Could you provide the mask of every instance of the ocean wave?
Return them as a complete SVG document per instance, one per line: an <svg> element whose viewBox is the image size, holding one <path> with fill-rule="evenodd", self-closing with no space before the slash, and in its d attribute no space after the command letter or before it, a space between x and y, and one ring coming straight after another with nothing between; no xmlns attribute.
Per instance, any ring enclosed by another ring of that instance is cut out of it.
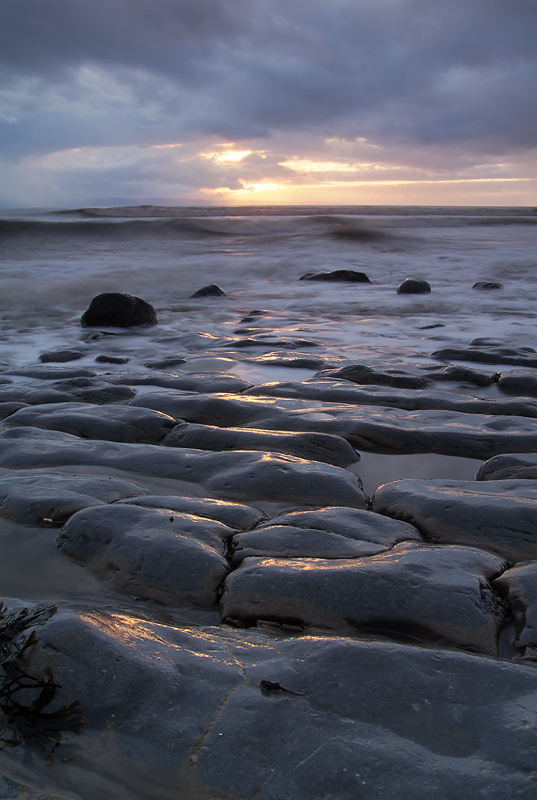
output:
<svg viewBox="0 0 537 800"><path fill-rule="evenodd" d="M22 213L15 216L7 215L0 219L0 239L37 237L47 239L80 237L86 239L117 240L149 237L200 240L217 237L311 237L344 239L365 244L397 236L408 230L417 233L421 229L485 226L526 225L537 223L537 209L450 208L372 207L242 207L238 208L168 207L147 205L141 206L106 208L84 208L43 213Z"/></svg>

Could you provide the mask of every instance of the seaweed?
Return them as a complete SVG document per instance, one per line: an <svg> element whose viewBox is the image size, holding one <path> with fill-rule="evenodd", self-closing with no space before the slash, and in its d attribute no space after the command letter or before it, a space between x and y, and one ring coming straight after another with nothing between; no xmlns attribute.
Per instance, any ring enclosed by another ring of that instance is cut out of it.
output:
<svg viewBox="0 0 537 800"><path fill-rule="evenodd" d="M37 676L27 670L24 654L38 642L37 634L34 625L41 625L55 613L57 607L47 604L39 604L32 610L25 608L10 613L4 604L0 602L0 749L33 743L43 748L50 759L66 733L79 733L82 727L81 707L78 701L51 711L46 710L62 686L55 681L50 666L46 666Z"/></svg>

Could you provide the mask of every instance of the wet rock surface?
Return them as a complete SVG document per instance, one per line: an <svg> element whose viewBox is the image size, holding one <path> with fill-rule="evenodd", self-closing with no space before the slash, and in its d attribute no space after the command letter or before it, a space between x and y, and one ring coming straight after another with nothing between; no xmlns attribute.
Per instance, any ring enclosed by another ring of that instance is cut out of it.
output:
<svg viewBox="0 0 537 800"><path fill-rule="evenodd" d="M150 411L122 405L104 405L96 408L84 403L57 403L53 404L37 405L19 410L6 419L5 425L18 427L27 426L67 432L85 438L110 440L116 442L145 442L152 443L159 442L175 425L174 419L159 412Z"/></svg>
<svg viewBox="0 0 537 800"><path fill-rule="evenodd" d="M108 477L74 476L56 474L40 474L34 475L12 474L7 476L0 476L0 515L5 518L26 525L36 525L55 526L63 524L72 514L83 508L96 505L112 503L125 498L143 494L144 489L135 483Z"/></svg>
<svg viewBox="0 0 537 800"><path fill-rule="evenodd" d="M261 620L346 631L398 632L399 637L457 646L490 655L497 655L497 639L505 614L488 581L503 572L506 563L488 553L467 547L437 547L412 544L395 546L390 553L342 560L308 559L247 558L225 581L221 604L222 619L249 626Z"/></svg>
<svg viewBox="0 0 537 800"><path fill-rule="evenodd" d="M533 419L520 416L509 417L466 413L441 409L424 409L417 413L396 407L341 405L314 400L260 398L247 395L203 395L191 396L168 393L150 393L134 399L130 404L160 411L179 420L221 427L252 427L271 430L311 431L313 426L320 432L332 434L346 439L353 447L370 451L418 453L431 452L485 459L502 452L532 452L535 448L536 423Z"/></svg>
<svg viewBox="0 0 537 800"><path fill-rule="evenodd" d="M283 514L257 526L255 530L234 535L230 543L232 562L235 566L248 556L258 556L274 558L300 558L343 559L371 555L386 551L402 541L423 541L415 528L409 524L355 509L337 507L311 511L300 511Z"/></svg>
<svg viewBox="0 0 537 800"><path fill-rule="evenodd" d="M233 532L222 523L186 513L159 508L148 508L132 505L116 505L82 510L73 515L61 530L57 540L58 547L69 556L85 564L113 590L146 600L156 601L167 606L195 606L208 609L217 605L220 587L228 569L224 541Z"/></svg>
<svg viewBox="0 0 537 800"><path fill-rule="evenodd" d="M397 294L417 294L430 293L431 289L430 285L426 280L417 278L406 278L399 286L397 290Z"/></svg>
<svg viewBox="0 0 537 800"><path fill-rule="evenodd" d="M508 363L489 358L526 358L523 369L496 376L495 369L412 361L351 363L340 354L301 352L318 342L253 329L245 338L204 334L178 334L172 356L148 347L135 370L109 360L100 369L36 365L11 371L0 388L0 536L4 554L11 537L47 536L56 558L91 581L104 594L61 600L25 633L0 609L2 640L21 642L35 630L35 643L23 650L20 663L34 677L50 667L57 690L48 711L79 701L85 723L78 735L68 732L51 769L27 727L20 746L0 751L1 774L42 791L89 800L171 800L320 797L504 798L533 796L537 682L536 566L537 562L536 416L530 348L508 348L479 339L459 351L483 353L483 364ZM369 457L386 458L437 454L486 459L473 481L403 479L381 485L370 500L360 486ZM251 385L245 362L260 368L323 369L316 377ZM31 601L8 601L12 609L33 608ZM265 314L250 312L253 323Z"/></svg>
<svg viewBox="0 0 537 800"><path fill-rule="evenodd" d="M307 273L302 275L298 280L314 281L337 282L370 283L372 283L365 273L360 271L345 269L339 269L339 270L316 272L318 273Z"/></svg>
<svg viewBox="0 0 537 800"><path fill-rule="evenodd" d="M81 318L81 327L120 327L153 326L158 323L156 311L150 303L138 297L127 294L115 293L104 293L93 298L88 308Z"/></svg>
<svg viewBox="0 0 537 800"><path fill-rule="evenodd" d="M445 361L467 361L491 364L508 364L532 367L537 367L537 353L532 347L505 347L490 345L492 346L477 346L466 348L443 348L432 353L430 357Z"/></svg>
<svg viewBox="0 0 537 800"><path fill-rule="evenodd" d="M537 376L534 372L524 371L514 371L500 374L498 382L498 386L500 390L507 393L533 397L537 397Z"/></svg>
<svg viewBox="0 0 537 800"><path fill-rule="evenodd" d="M359 454L341 437L318 433L304 433L298 434L236 428L221 428L184 422L178 425L168 434L163 442L164 446L194 448L219 451L234 450L257 450L282 453L306 459L323 462L344 467L359 461Z"/></svg>
<svg viewBox="0 0 537 800"><path fill-rule="evenodd" d="M535 741L532 700L537 686L537 672L530 667L466 653L348 637L304 636L275 637L261 631L235 631L224 628L178 628L122 613L61 608L37 627L38 645L27 655L27 667L35 675L48 666L59 684L62 702L79 702L84 711L84 728L64 746L70 754L45 771L20 748L0 752L0 764L10 777L22 777L44 789L74 790L79 796L100 800L106 797L153 797L157 779L160 798L272 798L355 797L407 796L423 800L441 800L447 796L485 800L493 786L495 799L530 798L534 790L532 770ZM101 768L84 771L84 783L79 782L81 754ZM144 749L138 747L142 730Z"/></svg>
<svg viewBox="0 0 537 800"><path fill-rule="evenodd" d="M376 512L412 523L428 541L436 543L458 544L482 548L499 555L511 564L537 559L537 484L530 480L497 480L484 482L431 480L423 481L408 479L384 485L377 490L373 499L373 508Z"/></svg>
<svg viewBox="0 0 537 800"><path fill-rule="evenodd" d="M537 479L537 453L528 453L523 455L515 454L508 454L496 456L486 462L481 466L476 475L477 480Z"/></svg>

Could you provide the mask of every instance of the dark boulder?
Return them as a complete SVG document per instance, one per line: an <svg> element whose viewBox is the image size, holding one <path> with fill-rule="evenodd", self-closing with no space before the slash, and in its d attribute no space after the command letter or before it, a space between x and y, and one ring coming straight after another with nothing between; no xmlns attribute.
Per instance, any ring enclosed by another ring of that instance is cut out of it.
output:
<svg viewBox="0 0 537 800"><path fill-rule="evenodd" d="M340 270L328 271L324 271L316 273L307 273L301 276L299 280L323 281L334 282L345 282L372 283L365 273L346 269L338 269Z"/></svg>
<svg viewBox="0 0 537 800"><path fill-rule="evenodd" d="M158 324L157 317L155 310L150 304L140 298L126 294L116 293L104 293L93 298L88 309L81 317L81 327L96 327L100 326L115 327L152 326Z"/></svg>
<svg viewBox="0 0 537 800"><path fill-rule="evenodd" d="M431 289L430 285L426 280L415 278L406 278L399 286L397 290L397 294L415 294L430 293Z"/></svg>
<svg viewBox="0 0 537 800"><path fill-rule="evenodd" d="M224 291L220 287L215 284L211 284L201 288L188 297L192 298L205 297L225 297L226 295Z"/></svg>

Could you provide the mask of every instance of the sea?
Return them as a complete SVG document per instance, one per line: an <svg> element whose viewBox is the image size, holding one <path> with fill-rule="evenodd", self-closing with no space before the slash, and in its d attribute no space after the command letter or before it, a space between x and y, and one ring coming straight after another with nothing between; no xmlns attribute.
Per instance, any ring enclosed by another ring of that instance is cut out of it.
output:
<svg viewBox="0 0 537 800"><path fill-rule="evenodd" d="M537 208L368 206L164 207L147 205L109 208L0 210L0 380L36 384L15 370L41 364L40 355L60 350L79 350L83 357L64 366L87 366L99 373L155 369L148 365L171 358L184 359L173 371L234 374L254 384L302 380L315 376L314 359L336 366L362 364L376 367L431 368L433 351L446 347L466 347L473 343L537 349ZM65 558L41 529L27 529L22 536L20 527L4 520L0 526L0 595L42 600L64 601L97 605L113 601L89 572ZM355 469L370 496L379 484L404 477L472 479L480 462L432 454L390 455L363 453ZM155 307L159 325L150 328L104 330L104 337L80 326L80 319L93 297L104 292L121 292L141 297ZM366 273L371 283L334 283L300 280L305 273L349 269ZM431 285L431 293L415 295L397 294L397 287L409 276L424 279ZM465 387L447 382L442 390L478 395L499 393L497 387ZM217 284L226 296L192 298L198 288ZM479 281L499 283L503 288L485 291L471 288ZM122 365L94 360L101 355L127 360ZM497 364L467 364L486 371L501 371ZM0 785L0 797L19 796ZM213 623L212 618L186 618L190 622ZM247 347L236 344L240 340L251 340ZM137 384L137 392L153 389Z"/></svg>
<svg viewBox="0 0 537 800"><path fill-rule="evenodd" d="M300 356L319 358L334 366L358 363L377 367L398 365L431 366L430 353L445 347L464 347L473 342L537 349L537 208L505 207L313 206L176 207L145 205L121 207L0 211L0 371L39 364L41 354L70 348L85 354L74 364L100 372L139 369L169 358L184 358L180 371L234 374L255 384L312 378L317 369L298 365ZM90 330L80 328L80 318L94 296L106 292L123 292L143 298L154 306L159 322L157 327L109 331L111 335L94 343ZM371 493L379 483L403 477L459 477L461 465L443 456L393 456L390 460L369 453L364 483ZM366 273L371 283L333 283L299 280L305 273L349 269ZM397 288L406 277L422 278L431 285L430 294L398 295ZM286 366L274 341L312 343L306 348L297 343L295 366ZM192 293L209 284L220 286L226 297L191 298ZM479 280L500 283L503 289L484 291L471 289ZM129 359L125 366L94 361L102 354ZM234 340L257 337L259 346L234 347ZM463 462L462 477L473 477L476 465ZM468 394L493 394L497 389L472 387ZM460 386L445 383L442 389L460 391ZM26 381L25 376L10 376L10 380Z"/></svg>
<svg viewBox="0 0 537 800"><path fill-rule="evenodd" d="M156 357L186 354L197 370L234 371L255 383L282 379L281 367L258 367L225 355L221 340L233 336L242 318L254 310L265 311L255 326L281 335L319 340L318 352L347 363L376 363L423 359L440 346L465 345L479 337L509 345L537 347L535 316L537 296L537 208L362 206L179 207L131 206L58 210L0 210L0 368L37 364L41 353L60 348L80 348L84 335L78 321L94 296L104 292L124 292L143 298L155 307L160 325L114 338L116 349L129 356L131 369ZM372 284L333 284L299 280L304 273L348 268L366 273ZM397 286L408 276L428 280L432 290L428 295L397 295ZM226 298L190 299L190 295L207 284L218 284ZM502 290L481 292L471 289L476 281L501 282ZM93 349L78 365L95 365Z"/></svg>

